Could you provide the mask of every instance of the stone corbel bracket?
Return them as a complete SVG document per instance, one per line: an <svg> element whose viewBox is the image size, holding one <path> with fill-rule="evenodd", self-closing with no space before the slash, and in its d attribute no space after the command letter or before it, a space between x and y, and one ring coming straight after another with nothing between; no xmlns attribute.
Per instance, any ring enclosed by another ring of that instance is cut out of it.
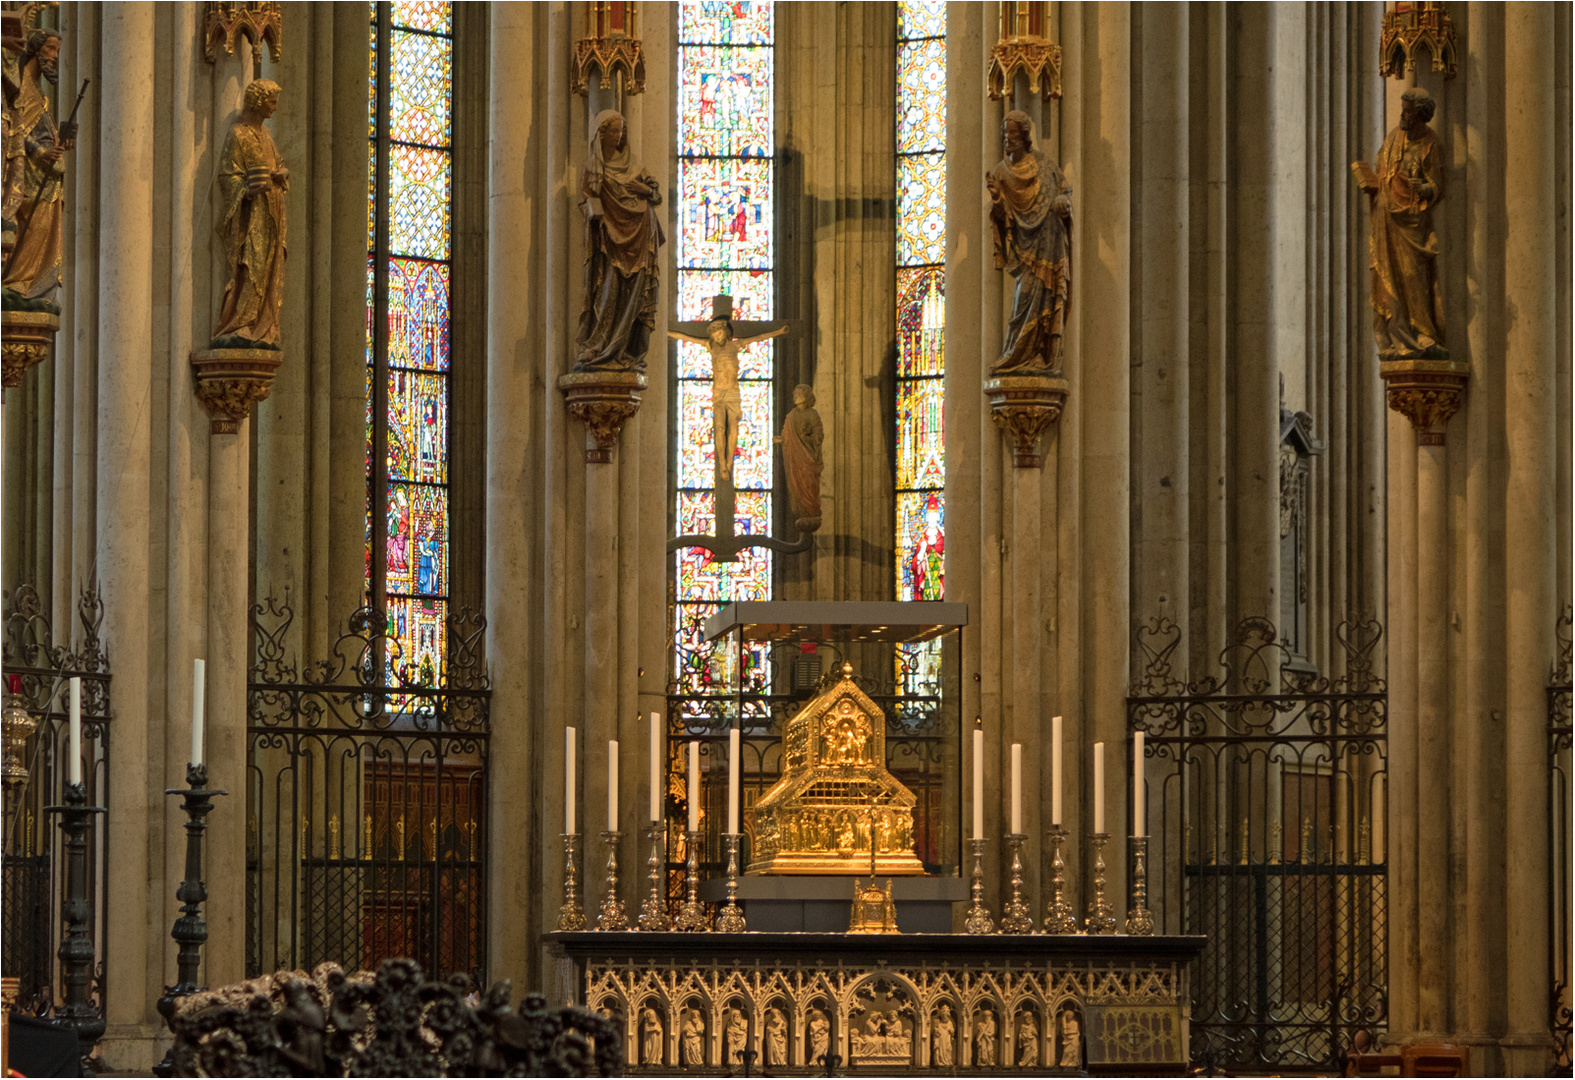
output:
<svg viewBox="0 0 1575 1080"><path fill-rule="evenodd" d="M983 388L989 402L992 421L1011 441L1014 468L1041 468L1043 463L1038 444L1041 434L1058 419L1069 392L1069 383L1060 375L1048 372L999 376L985 380Z"/></svg>
<svg viewBox="0 0 1575 1080"><path fill-rule="evenodd" d="M1456 32L1453 23L1437 0L1421 0L1400 11L1400 5L1384 13L1379 48L1379 72L1381 76L1404 79L1409 74L1415 74L1418 46L1425 48L1432 58L1432 70L1442 72L1445 79L1454 79L1457 69Z"/></svg>
<svg viewBox="0 0 1575 1080"><path fill-rule="evenodd" d="M281 62L282 4L277 0L210 0L205 4L203 28L205 58L210 64L217 61L221 44L227 55L233 55L237 38L249 40L255 51L260 52L264 44L268 45L272 63Z"/></svg>
<svg viewBox="0 0 1575 1080"><path fill-rule="evenodd" d="M24 311L6 310L0 316L0 381L5 389L18 387L27 371L48 357L59 327L59 316L48 311Z"/></svg>
<svg viewBox="0 0 1575 1080"><path fill-rule="evenodd" d="M195 395L211 416L211 429L213 434L236 434L242 421L250 416L253 404L268 397L275 372L284 359L278 350L254 349L211 349L192 353L191 360L196 380Z"/></svg>
<svg viewBox="0 0 1575 1080"><path fill-rule="evenodd" d="M1445 446L1445 426L1461 405L1470 375L1469 365L1459 361L1431 359L1401 359L1380 361L1380 373L1386 384L1389 407L1407 417L1415 428L1418 446Z"/></svg>
<svg viewBox="0 0 1575 1080"><path fill-rule="evenodd" d="M991 100L1000 100L1008 94L1017 73L1022 72L1028 75L1030 93L1039 95L1043 83L1045 98L1061 99L1063 95L1061 82L1062 50L1060 46L1043 38L1033 37L1020 37L999 42L992 47L987 69L988 94Z"/></svg>
<svg viewBox="0 0 1575 1080"><path fill-rule="evenodd" d="M633 371L595 371L570 373L558 377L557 386L564 395L569 414L586 425L597 446L585 449L585 463L590 464L609 464L623 426L639 409L648 381L646 375Z"/></svg>

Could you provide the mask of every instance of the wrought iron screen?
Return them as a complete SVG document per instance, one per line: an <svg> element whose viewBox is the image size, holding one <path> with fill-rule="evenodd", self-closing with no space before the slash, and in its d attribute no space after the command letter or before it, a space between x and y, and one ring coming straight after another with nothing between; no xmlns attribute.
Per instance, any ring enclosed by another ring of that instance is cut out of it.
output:
<svg viewBox="0 0 1575 1080"><path fill-rule="evenodd" d="M1145 730L1149 821L1153 837L1149 873L1151 905L1160 932L1208 934L1209 940L1192 981L1192 1060L1231 1070L1339 1070L1357 1029L1376 1030L1387 1018L1387 932L1385 816L1387 690L1374 664L1383 630L1375 620L1350 620L1337 627L1335 673L1308 673L1266 618L1242 620L1219 658L1219 673L1186 682L1174 669L1181 630L1167 619L1154 619L1136 633L1134 657L1143 665L1128 704L1129 728Z"/></svg>
<svg viewBox="0 0 1575 1080"><path fill-rule="evenodd" d="M1548 686L1549 788L1549 811L1550 1025L1555 1041L1557 1065L1566 1076L1572 1067L1571 1040L1572 1035L1571 878L1573 868L1571 826L1572 804L1572 623L1575 619L1575 609L1566 604L1557 625L1558 657L1554 664Z"/></svg>
<svg viewBox="0 0 1575 1080"><path fill-rule="evenodd" d="M89 806L109 806L110 668L101 637L103 602L95 586L85 590L78 599L79 645L57 644L37 590L24 584L9 596L4 619L3 668L7 690L13 686L38 726L24 748L25 781L7 789L4 866L4 973L20 979L19 1001L26 1010L42 1014L50 1009L55 984L55 954L60 942L60 904L65 882L65 861L55 859L58 833L54 817L44 808L62 801L63 785L68 773L68 687L71 677L81 677L83 779ZM98 950L88 993L102 1016L104 1003L109 858L106 815L91 815L87 891L90 898L88 932Z"/></svg>
<svg viewBox="0 0 1575 1080"><path fill-rule="evenodd" d="M374 969L387 957L410 957L437 975L463 971L484 986L486 945L486 834L491 691L484 667L484 618L465 609L447 615L448 659L437 686L386 682L388 670L398 671L398 641L386 635L378 612L360 608L323 661L301 667L285 653L293 612L287 595L253 606L254 659L248 687L247 967L250 975L335 961L348 970Z"/></svg>

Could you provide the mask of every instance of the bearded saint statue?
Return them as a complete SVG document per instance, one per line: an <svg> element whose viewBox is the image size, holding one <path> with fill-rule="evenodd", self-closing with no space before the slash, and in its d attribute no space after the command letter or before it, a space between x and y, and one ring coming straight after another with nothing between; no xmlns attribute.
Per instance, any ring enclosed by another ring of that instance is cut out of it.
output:
<svg viewBox="0 0 1575 1080"><path fill-rule="evenodd" d="M274 115L281 87L268 79L251 82L244 92L243 109L229 130L218 160L217 183L221 201L215 230L223 246L229 270L212 347L279 349L286 245L285 194L290 176L263 121Z"/></svg>
<svg viewBox="0 0 1575 1080"><path fill-rule="evenodd" d="M42 83L56 84L61 37L53 30L41 28L30 30L19 53L6 48L0 68L0 82L3 86L3 194L0 198L0 214L4 220L4 261L0 279L6 309L60 311L53 297L59 286L63 246L64 152L74 147L74 139L63 136L52 115Z"/></svg>

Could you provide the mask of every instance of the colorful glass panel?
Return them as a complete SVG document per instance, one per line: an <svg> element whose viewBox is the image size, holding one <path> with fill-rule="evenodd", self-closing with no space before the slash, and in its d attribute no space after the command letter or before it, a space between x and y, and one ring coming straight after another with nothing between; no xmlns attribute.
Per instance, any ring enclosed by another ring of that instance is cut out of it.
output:
<svg viewBox="0 0 1575 1080"><path fill-rule="evenodd" d="M682 158L679 164L679 243L678 264L679 268L765 269L771 266L773 247L771 201L770 159L708 158Z"/></svg>
<svg viewBox="0 0 1575 1080"><path fill-rule="evenodd" d="M898 380L896 409L898 438L897 453L897 485L900 490L934 489L945 486L942 431L943 380L937 379Z"/></svg>
<svg viewBox="0 0 1575 1080"><path fill-rule="evenodd" d="M694 46L685 49L686 58L678 91L679 138L684 154L696 156L769 156L773 142L772 119L772 49L756 47Z"/></svg>
<svg viewBox="0 0 1575 1080"><path fill-rule="evenodd" d="M918 0L918 2L899 2L898 7L898 41L907 41L929 37L944 37L946 30L946 0Z"/></svg>
<svg viewBox="0 0 1575 1080"><path fill-rule="evenodd" d="M898 378L944 375L944 268L937 266L916 267L897 270L898 306Z"/></svg>
<svg viewBox="0 0 1575 1080"><path fill-rule="evenodd" d="M377 4L371 6L369 121L367 380L366 434L369 504L384 520L367 522L367 579L370 602L384 604L388 634L387 673L390 681L438 685L443 677L449 590L449 441L450 287L452 132L452 7L446 3L393 3L389 25L379 27ZM386 113L378 114L380 46L389 72ZM387 348L379 354L373 331L377 318L386 318ZM377 460L373 435L386 436L386 455ZM386 289L379 292L375 269L387 265ZM374 410L386 397L386 412L376 427ZM387 237L388 252L378 251L379 233ZM379 202L380 180L387 200Z"/></svg>
<svg viewBox="0 0 1575 1080"><path fill-rule="evenodd" d="M944 263L945 215L945 155L937 153L897 157L898 264Z"/></svg>
<svg viewBox="0 0 1575 1080"><path fill-rule="evenodd" d="M897 153L937 152L944 149L945 131L945 42L942 37L902 44L898 50L898 88L897 92L898 126Z"/></svg>
<svg viewBox="0 0 1575 1080"><path fill-rule="evenodd" d="M746 0L694 0L679 4L679 44L684 45L700 44L769 45L773 40L772 3Z"/></svg>
<svg viewBox="0 0 1575 1080"><path fill-rule="evenodd" d="M898 599L905 601L939 600L944 598L944 493L939 490L898 493L898 550L901 556L898 568Z"/></svg>
<svg viewBox="0 0 1575 1080"><path fill-rule="evenodd" d="M734 318L745 320L763 320L771 310L774 280L771 270L717 270L685 269L679 276L677 317L682 320L707 320L712 312L712 297L719 294L731 295L734 300ZM709 376L709 360L707 363L705 378ZM741 353L741 369L745 359Z"/></svg>

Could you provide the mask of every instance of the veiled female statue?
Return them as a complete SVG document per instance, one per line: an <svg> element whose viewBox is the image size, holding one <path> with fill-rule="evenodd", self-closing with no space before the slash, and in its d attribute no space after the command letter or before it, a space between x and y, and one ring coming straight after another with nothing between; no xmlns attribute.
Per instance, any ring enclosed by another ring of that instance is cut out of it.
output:
<svg viewBox="0 0 1575 1080"><path fill-rule="evenodd" d="M1008 375L1060 371L1062 342L1071 281L1071 188L1055 161L1036 147L1032 121L1025 112L1015 109L1006 115L1002 127L1004 157L986 176L996 266L1018 279L1002 355L991 364L990 375Z"/></svg>
<svg viewBox="0 0 1575 1080"><path fill-rule="evenodd" d="M813 386L800 383L793 391L794 409L788 414L778 441L782 447L790 509L795 518L795 525L801 533L813 533L821 527L821 478L823 466L824 425L815 405Z"/></svg>
<svg viewBox="0 0 1575 1080"><path fill-rule="evenodd" d="M574 371L644 371L651 333L654 328L660 270L656 253L665 239L653 207L661 203L658 181L630 152L623 115L611 109L598 114L591 134L589 161L582 177L580 205L588 221L584 303L576 343L578 354Z"/></svg>
<svg viewBox="0 0 1575 1080"><path fill-rule="evenodd" d="M216 227L228 266L228 275L212 345L217 348L279 348L286 249L285 195L290 175L264 123L275 112L281 87L270 80L255 80L244 91L243 108L226 137L218 162L217 181L220 198Z"/></svg>
<svg viewBox="0 0 1575 1080"><path fill-rule="evenodd" d="M1441 289L1436 266L1439 247L1432 220L1432 208L1443 196L1443 154L1437 137L1429 125L1437 105L1425 89L1416 86L1403 92L1400 122L1387 136L1372 167L1361 161L1352 165L1360 187L1370 195L1371 304L1380 359L1447 359Z"/></svg>

